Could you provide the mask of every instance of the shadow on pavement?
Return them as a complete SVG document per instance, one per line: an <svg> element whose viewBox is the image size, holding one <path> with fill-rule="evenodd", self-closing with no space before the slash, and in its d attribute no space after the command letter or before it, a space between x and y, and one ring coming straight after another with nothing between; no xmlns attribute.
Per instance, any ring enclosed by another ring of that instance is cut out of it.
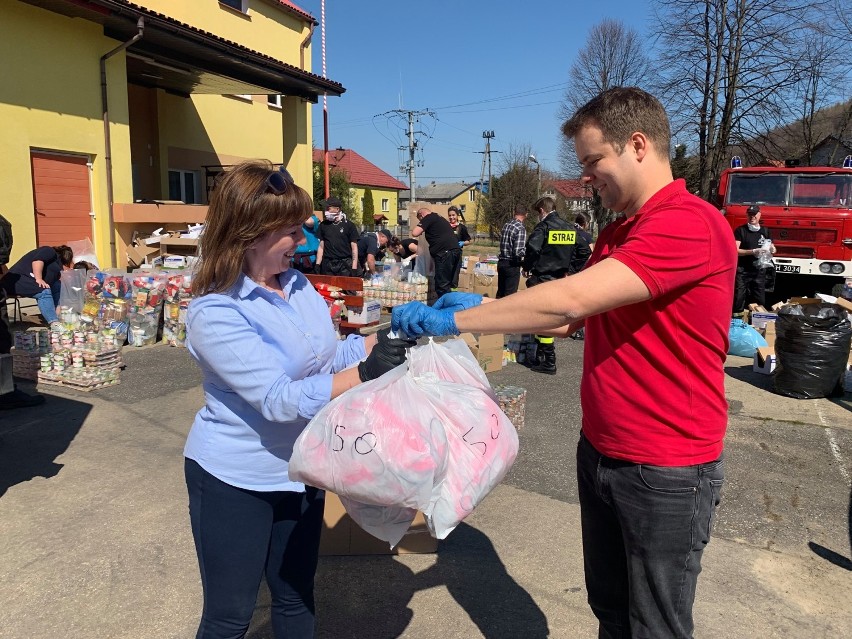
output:
<svg viewBox="0 0 852 639"><path fill-rule="evenodd" d="M417 573L391 556L337 556L321 557L316 582L317 626L316 638L321 639L390 639L403 636L414 614L409 605L416 592L444 586L486 639L542 639L549 636L548 622L544 614L528 593L507 572L489 538L477 529L462 522L446 540L440 543L436 562L427 569ZM248 639L272 639L273 635L269 621L269 592L263 585L255 612L255 622L247 635Z"/></svg>
<svg viewBox="0 0 852 639"><path fill-rule="evenodd" d="M846 557L813 542L808 542L808 545L812 552L833 564L852 572L852 560Z"/></svg>
<svg viewBox="0 0 852 639"><path fill-rule="evenodd" d="M46 395L46 402L40 406L0 411L0 498L4 495L10 487L37 477L49 478L57 475L63 465L55 462L56 458L65 452L71 442L75 438L92 407L86 403L58 395ZM33 389L22 389L29 392Z"/></svg>
<svg viewBox="0 0 852 639"><path fill-rule="evenodd" d="M765 375L754 371L751 364L743 366L726 365L724 369L726 374L733 378L744 382L768 392L773 392L773 379L772 375Z"/></svg>

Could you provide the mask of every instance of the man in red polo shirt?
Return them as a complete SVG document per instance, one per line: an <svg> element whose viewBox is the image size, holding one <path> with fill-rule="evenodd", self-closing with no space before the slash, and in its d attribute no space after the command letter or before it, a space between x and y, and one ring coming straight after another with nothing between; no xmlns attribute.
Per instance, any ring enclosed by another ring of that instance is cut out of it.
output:
<svg viewBox="0 0 852 639"><path fill-rule="evenodd" d="M394 308L393 327L415 337L424 334L456 334L460 331L545 333L566 337L584 326L586 335L581 400L583 415L577 466L588 602L599 621L600 637L693 637L692 609L703 549L707 545L723 479L723 442L727 421L723 366L728 346L729 308L733 293L737 256L732 231L716 208L688 193L683 180L673 180L669 162L670 128L661 103L641 89L617 87L604 92L579 109L562 129L574 141L584 180L598 192L604 206L627 216L602 230L585 270L483 305L477 295L450 293L431 307L414 303Z"/></svg>

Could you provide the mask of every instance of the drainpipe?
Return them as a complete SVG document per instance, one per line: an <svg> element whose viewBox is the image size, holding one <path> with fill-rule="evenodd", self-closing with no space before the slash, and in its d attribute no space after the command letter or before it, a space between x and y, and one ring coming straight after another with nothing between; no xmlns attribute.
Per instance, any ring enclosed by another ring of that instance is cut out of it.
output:
<svg viewBox="0 0 852 639"><path fill-rule="evenodd" d="M310 22L309 28L309 32L305 39L302 42L300 46L300 69L304 71L305 69L305 55L304 55L306 47L310 45L312 38L315 26L313 22Z"/></svg>
<svg viewBox="0 0 852 639"><path fill-rule="evenodd" d="M129 40L121 44L101 57L100 62L101 95L105 145L106 180L108 203L109 233L110 245L110 261L113 268L117 266L117 253L114 214L113 176L112 165L107 86L106 61L114 55L124 50L142 38L144 29L144 17L139 17L137 23L138 32Z"/></svg>

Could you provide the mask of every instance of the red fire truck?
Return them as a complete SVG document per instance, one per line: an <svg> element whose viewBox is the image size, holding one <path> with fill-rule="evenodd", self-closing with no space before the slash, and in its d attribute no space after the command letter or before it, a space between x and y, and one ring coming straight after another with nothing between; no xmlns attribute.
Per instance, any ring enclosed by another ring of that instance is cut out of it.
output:
<svg viewBox="0 0 852 639"><path fill-rule="evenodd" d="M842 167L802 167L789 160L784 167L766 166L743 168L738 157L733 158L730 168L723 171L719 183L717 204L733 229L746 223L746 208L757 204L761 211L761 224L768 228L777 252L774 257L777 277L776 290L793 295L809 295L815 292L839 294L846 280L852 283L852 156L846 156Z"/></svg>

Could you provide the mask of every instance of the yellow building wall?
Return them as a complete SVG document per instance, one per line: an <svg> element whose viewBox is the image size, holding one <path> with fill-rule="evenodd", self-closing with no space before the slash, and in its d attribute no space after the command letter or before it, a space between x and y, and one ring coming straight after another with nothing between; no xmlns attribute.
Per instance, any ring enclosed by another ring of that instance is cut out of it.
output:
<svg viewBox="0 0 852 639"><path fill-rule="evenodd" d="M136 4L170 17L300 68L299 46L309 33L309 23L284 9L262 0L249 0L249 9L246 15L211 0L136 0ZM306 49L304 57L304 70L311 71L310 51Z"/></svg>
<svg viewBox="0 0 852 639"><path fill-rule="evenodd" d="M372 187L353 185L350 189L350 193L353 204L355 207L354 216L348 216L350 220L357 224L363 224L363 208L360 203L365 196L367 187L372 190L372 197L374 205L374 214L383 213L388 219L388 225L397 225L398 209L398 191L390 189L383 189L379 187ZM389 200L388 211L383 211L381 205L381 201L386 198Z"/></svg>
<svg viewBox="0 0 852 639"><path fill-rule="evenodd" d="M86 155L94 163L90 173L94 214L93 243L102 266L108 264L109 242L104 150L104 133L101 112L99 58L117 45L115 41L104 37L100 25L80 20L74 20L13 0L0 0L0 58L3 62L0 87L0 211L13 224L14 244L12 263L36 245L36 233L30 155L32 149ZM124 55L118 53L107 64L110 115L113 121L111 129L116 201L128 201L131 197L127 99Z"/></svg>
<svg viewBox="0 0 852 639"><path fill-rule="evenodd" d="M297 184L312 193L311 138L311 104L299 98L287 97L282 102L282 108L269 106L265 96L256 96L251 102L237 97L200 94L184 98L158 90L158 113L160 137L160 160L163 198L168 194L168 169L200 170L202 164L231 164L248 159L266 159L277 165L284 162Z"/></svg>
<svg viewBox="0 0 852 639"><path fill-rule="evenodd" d="M14 0L0 0L0 54L3 66L0 93L0 212L12 223L15 239L12 263L36 245L36 233L30 157L31 149L85 155L92 163L90 174L94 217L92 239L101 268L113 265L106 180L105 145L100 92L100 57L119 43L103 36L102 27L94 23L67 17ZM173 166L169 160L191 158L194 152L203 152L209 163L231 164L247 158L261 158L285 163L299 185L312 193L311 132L311 104L297 97L283 97L281 109L269 106L264 95L247 102L230 96L200 95L182 98L157 90L157 101L162 197L168 197L168 168L200 170L200 166ZM109 59L107 67L114 203L133 202L126 65L123 51ZM261 37L245 34L247 47L263 51L263 41L275 41L277 47L286 47L289 57L281 49L267 53L292 64L304 36L289 38L281 23L296 24L288 15L257 1L258 11L251 13L251 22L230 12L232 18L260 27ZM220 29L220 35L233 40L240 39L204 17L213 12L222 21L221 10L198 12L195 2L146 2L146 6L207 30ZM123 246L132 230L126 223L118 225L116 235L117 266L125 265ZM192 21L191 7L195 7L198 20ZM274 18L263 18L267 7Z"/></svg>
<svg viewBox="0 0 852 639"><path fill-rule="evenodd" d="M460 208L464 205L465 209L464 216L466 224L470 231L474 230L481 194L472 184L471 187L454 198L450 203ZM480 214L478 231L486 232L489 228ZM471 202L470 195L473 191L475 200Z"/></svg>

